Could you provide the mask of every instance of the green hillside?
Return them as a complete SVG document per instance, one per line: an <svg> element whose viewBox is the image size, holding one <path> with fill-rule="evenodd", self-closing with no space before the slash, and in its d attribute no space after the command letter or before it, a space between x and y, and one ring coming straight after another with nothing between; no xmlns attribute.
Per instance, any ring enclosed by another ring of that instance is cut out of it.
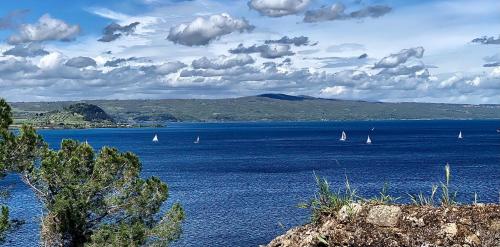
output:
<svg viewBox="0 0 500 247"><path fill-rule="evenodd" d="M114 119L110 116L102 109L95 105L84 103L75 103L77 104L61 105L54 109L32 111L28 110L14 111L15 119L15 123L26 123L31 124L37 127L60 128L78 128L101 127L114 127L115 123Z"/></svg>
<svg viewBox="0 0 500 247"><path fill-rule="evenodd" d="M279 94L267 94L257 96L223 99L175 99L153 100L96 100L79 102L98 106L113 119L117 122L131 124L160 123L171 121L314 121L337 120L373 120L396 119L500 119L500 105L437 104L429 103L388 103L357 101L324 99L305 96L294 96ZM36 103L12 103L16 119L20 122L29 121L38 115L65 109L78 102L38 102ZM91 118L89 122L95 122Z"/></svg>

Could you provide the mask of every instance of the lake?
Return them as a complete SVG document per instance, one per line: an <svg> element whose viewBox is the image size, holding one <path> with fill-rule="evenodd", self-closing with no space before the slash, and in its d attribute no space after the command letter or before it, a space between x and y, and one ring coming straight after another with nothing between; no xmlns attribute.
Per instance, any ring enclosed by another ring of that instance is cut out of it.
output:
<svg viewBox="0 0 500 247"><path fill-rule="evenodd" d="M114 146L123 151L132 151L139 155L143 164L143 177L157 176L169 184L170 194L167 207L177 200L183 204L187 215L183 237L175 246L255 246L266 243L289 228L307 222L310 216L307 210L297 208L297 204L313 196L315 189L313 173L327 177L334 187L343 185L346 176L362 196L377 195L386 181L390 186L389 193L401 197L400 202L408 202L407 193L429 192L432 185L444 179L444 164L449 163L452 170L452 184L462 202L471 202L476 191L480 202L498 202L500 187L500 135L495 130L500 127L500 121L423 121L306 122L226 123L170 123L167 128L62 130L45 130L39 131L53 148L57 148L62 138L70 138L88 142L96 148L106 145ZM25 220L26 224L8 236L5 246L32 246L38 243L41 207L30 190L14 175L8 175L0 184L11 188L11 196L8 200L12 217ZM347 131L347 142L338 141L342 131ZM365 144L368 134L372 138L373 145ZM153 143L152 138L157 133L159 143ZM456 138L460 130L463 134L463 139ZM200 135L200 144L192 143Z"/></svg>

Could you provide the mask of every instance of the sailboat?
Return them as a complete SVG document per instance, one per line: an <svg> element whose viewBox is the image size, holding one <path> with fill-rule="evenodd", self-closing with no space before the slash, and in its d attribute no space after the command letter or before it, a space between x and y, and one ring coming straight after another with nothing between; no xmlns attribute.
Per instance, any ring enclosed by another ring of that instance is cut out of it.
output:
<svg viewBox="0 0 500 247"><path fill-rule="evenodd" d="M458 137L458 139L463 139L463 136L461 131L460 130Z"/></svg>
<svg viewBox="0 0 500 247"><path fill-rule="evenodd" d="M155 133L155 135L152 141L156 143L157 142L159 141L158 137Z"/></svg>
<svg viewBox="0 0 500 247"><path fill-rule="evenodd" d="M372 142L370 136L368 135L367 139L366 144L372 144Z"/></svg>
<svg viewBox="0 0 500 247"><path fill-rule="evenodd" d="M200 142L200 138L198 135L196 139L194 142L194 144L199 144Z"/></svg>
<svg viewBox="0 0 500 247"><path fill-rule="evenodd" d="M338 140L342 141L346 141L347 137L345 132L343 131L342 130L342 134L340 139Z"/></svg>

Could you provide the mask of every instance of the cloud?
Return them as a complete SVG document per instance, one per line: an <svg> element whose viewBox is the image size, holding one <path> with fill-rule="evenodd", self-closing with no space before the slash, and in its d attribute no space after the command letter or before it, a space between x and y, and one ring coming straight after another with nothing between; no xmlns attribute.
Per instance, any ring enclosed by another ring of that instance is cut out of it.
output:
<svg viewBox="0 0 500 247"><path fill-rule="evenodd" d="M292 44L296 46L302 46L309 45L310 43L309 38L304 36L302 36L290 38L287 36L283 36L283 37L277 40L267 40L263 43L268 44ZM315 45L316 43L312 44Z"/></svg>
<svg viewBox="0 0 500 247"><path fill-rule="evenodd" d="M376 5L366 6L359 10L348 13L345 12L345 6L341 3L336 3L329 7L323 7L319 9L306 11L303 21L309 23L315 22L330 21L338 20L361 19L370 17L373 18L377 18L391 12L392 8L388 6L384 5Z"/></svg>
<svg viewBox="0 0 500 247"><path fill-rule="evenodd" d="M500 44L500 35L498 38L492 37L490 37L484 36L480 38L476 38L471 41L473 43L487 44Z"/></svg>
<svg viewBox="0 0 500 247"><path fill-rule="evenodd" d="M362 56L367 54L362 54L361 56L351 57L319 57L311 58L311 59L320 61L323 65L322 68L333 68L346 67L361 66L366 64L367 62L367 56Z"/></svg>
<svg viewBox="0 0 500 247"><path fill-rule="evenodd" d="M85 57L81 56L79 57L75 57L68 60L65 64L67 66L78 68L82 68L91 66L95 67L96 65L96 61L93 59L89 57Z"/></svg>
<svg viewBox="0 0 500 247"><path fill-rule="evenodd" d="M286 56L291 56L295 54L290 50L290 45L282 44L274 44L268 45L270 44L259 45L261 46L254 45L247 47L246 48L243 44L239 44L237 48L231 49L229 51L230 53L235 54L242 54L259 53L261 57L270 59L279 58Z"/></svg>
<svg viewBox="0 0 500 247"><path fill-rule="evenodd" d="M110 60L105 62L104 66L107 67L117 67L122 64L126 62L137 60L137 58L135 57L132 57L128 58L121 58Z"/></svg>
<svg viewBox="0 0 500 247"><path fill-rule="evenodd" d="M487 63L482 66L484 67L496 67L500 66L500 53L498 53L493 55L484 57L483 60Z"/></svg>
<svg viewBox="0 0 500 247"><path fill-rule="evenodd" d="M424 52L424 48L422 47L416 47L414 48L404 49L397 53L389 55L389 56L383 58L378 62L374 65L374 68L392 68L396 67L401 64L406 62L409 59L413 57L418 58L422 58Z"/></svg>
<svg viewBox="0 0 500 247"><path fill-rule="evenodd" d="M17 21L29 12L29 10L24 9L22 10L18 10L10 12L5 16L4 17L0 17L0 30L5 29L9 29L16 28L18 25Z"/></svg>
<svg viewBox="0 0 500 247"><path fill-rule="evenodd" d="M237 66L243 66L248 64L252 64L255 62L253 58L246 54L236 54L238 55L226 56L222 55L214 59L208 59L207 57L203 57L199 59L194 60L192 63L192 67L196 69L216 69L214 70L226 69Z"/></svg>
<svg viewBox="0 0 500 247"><path fill-rule="evenodd" d="M124 35L129 35L133 33L138 25L141 24L138 22L134 22L127 25L122 26L116 23L112 23L105 27L103 32L103 36L97 41L104 42L110 42L115 40L119 38Z"/></svg>
<svg viewBox="0 0 500 247"><path fill-rule="evenodd" d="M444 97L450 102L466 102L473 99L479 102L497 102L500 91L500 68L494 68L484 73L434 76L427 70L428 66L418 61L408 60L394 67L376 69L371 66L360 66L353 69L341 70L333 73L310 68L294 67L289 58L283 59L277 62L267 61L263 63L253 62L245 54L196 59L190 66L178 61L166 62L153 62L146 60L136 63L127 64L123 62L111 69L98 66L72 67L65 55L58 52L53 52L38 59L8 56L0 58L0 90L11 100L67 100L105 98L135 98L200 97L199 91L207 97L224 97L228 95L253 95L268 92L279 92L348 99L357 99L383 101L414 100L419 101L431 99L441 101ZM463 94L473 98L459 99Z"/></svg>
<svg viewBox="0 0 500 247"><path fill-rule="evenodd" d="M311 0L251 0L247 3L249 7L257 11L262 15L272 17L279 17L298 13L306 8L309 4Z"/></svg>
<svg viewBox="0 0 500 247"><path fill-rule="evenodd" d="M3 53L5 55L9 55L21 57L32 57L43 56L49 54L49 52L43 49L40 44L36 43L30 43L26 44L19 44L8 50Z"/></svg>
<svg viewBox="0 0 500 247"><path fill-rule="evenodd" d="M38 67L39 67L42 69L53 69L59 67L64 59L62 54L58 52L53 52L51 53L46 55L42 57L38 63Z"/></svg>
<svg viewBox="0 0 500 247"><path fill-rule="evenodd" d="M341 52L345 52L356 51L365 50L365 46L361 44L353 43L342 43L344 44L333 45L329 46L326 50L328 52L336 52L340 53Z"/></svg>
<svg viewBox="0 0 500 247"><path fill-rule="evenodd" d="M187 65L181 62L177 61L173 62L164 63L159 65L155 65L145 66L141 67L141 70L146 72L149 73L153 73L161 75L165 75L169 74L174 73L187 66Z"/></svg>
<svg viewBox="0 0 500 247"><path fill-rule="evenodd" d="M499 67L500 66L500 62L495 62L493 63L488 63L483 65L483 67Z"/></svg>
<svg viewBox="0 0 500 247"><path fill-rule="evenodd" d="M333 86L331 87L326 87L320 90L320 95L328 97L337 96L342 94L346 92L347 90L348 89L344 86Z"/></svg>
<svg viewBox="0 0 500 247"><path fill-rule="evenodd" d="M208 17L198 17L191 22L178 25L171 28L167 39L177 44L180 44L188 46L197 46L206 45L222 36L235 32L239 32L252 31L254 28L245 18L234 18L226 13L221 13L223 14L212 15Z"/></svg>
<svg viewBox="0 0 500 247"><path fill-rule="evenodd" d="M11 44L16 44L32 42L38 42L54 40L61 41L73 41L80 32L80 28L79 25L70 25L61 20L53 18L47 13L39 18L38 22L34 24L24 24L20 26L16 33L8 38L8 42Z"/></svg>

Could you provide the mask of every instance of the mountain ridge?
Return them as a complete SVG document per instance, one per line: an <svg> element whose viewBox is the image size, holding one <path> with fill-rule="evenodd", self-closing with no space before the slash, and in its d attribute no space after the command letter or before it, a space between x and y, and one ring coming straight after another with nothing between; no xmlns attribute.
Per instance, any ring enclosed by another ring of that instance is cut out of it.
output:
<svg viewBox="0 0 500 247"><path fill-rule="evenodd" d="M262 94L260 95L222 99L163 99L131 100L95 100L48 102L16 102L12 103L15 118L20 122L24 119L30 119L37 114L60 110L78 103L85 103L98 106L113 119L120 123L135 124L155 124L169 122L214 122L237 121L322 121L345 120L382 120L415 119L500 119L500 105L488 104L481 105L463 104L399 102L395 103L387 102L374 102L355 100L327 99L308 96L298 96L283 94Z"/></svg>

